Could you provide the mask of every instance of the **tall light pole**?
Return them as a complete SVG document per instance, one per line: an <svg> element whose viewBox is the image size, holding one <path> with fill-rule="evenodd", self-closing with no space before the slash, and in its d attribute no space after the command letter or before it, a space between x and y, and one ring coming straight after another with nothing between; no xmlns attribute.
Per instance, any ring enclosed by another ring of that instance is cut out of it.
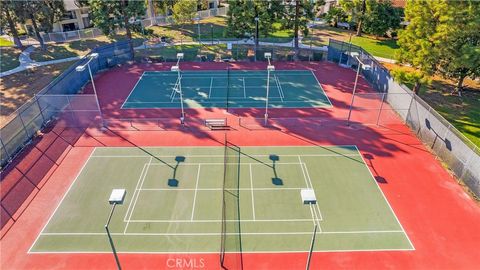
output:
<svg viewBox="0 0 480 270"><path fill-rule="evenodd" d="M267 71L267 82L266 97L266 101L264 119L264 124L267 125L268 117L268 113L269 95L270 75L270 72L275 70L275 68L270 62L271 57L271 53L267 52L264 55L264 57L268 60Z"/></svg>
<svg viewBox="0 0 480 270"><path fill-rule="evenodd" d="M184 58L184 53L177 53L177 61L176 65L172 66L171 69L172 72L177 72L178 76L178 85L176 89L174 89L180 96L181 110L181 114L180 121L183 126L184 124L185 116L184 112L183 97L183 93L181 85L181 71L179 65L180 60Z"/></svg>
<svg viewBox="0 0 480 270"><path fill-rule="evenodd" d="M197 23L198 36L198 40L199 44L201 42L200 27L200 23L199 23L201 18L199 17L197 17L194 19Z"/></svg>
<svg viewBox="0 0 480 270"><path fill-rule="evenodd" d="M254 48L255 53L254 60L256 61L257 48L258 40L258 27L259 17L255 17L255 21L256 27L255 33Z"/></svg>
<svg viewBox="0 0 480 270"><path fill-rule="evenodd" d="M118 204L122 205L126 194L126 190L124 189L113 189L110 196L109 200L109 204L113 205L112 206L111 210L106 223L104 227L105 227L106 232L109 239L109 243L110 243L115 260L118 270L121 270L121 267L117 253L108 227L110 223L112 217L116 206Z"/></svg>
<svg viewBox="0 0 480 270"><path fill-rule="evenodd" d="M86 64L75 67L77 72L83 72L88 66L88 69L94 92L95 99L97 104L102 125L102 129L105 128L105 124L101 108L99 102L95 84L94 82L93 75L91 71L90 63L93 59L97 59L99 55L98 53L93 53L87 56L89 59Z"/></svg>
<svg viewBox="0 0 480 270"><path fill-rule="evenodd" d="M213 45L213 25L212 24L210 25L211 31L211 45Z"/></svg>
<svg viewBox="0 0 480 270"><path fill-rule="evenodd" d="M360 55L356 52L352 52L351 55L352 56L357 60L358 64L355 80L353 89L349 112L347 120L347 125L350 125L350 120L353 107L354 99L357 87L358 79L360 71L363 65L365 68L369 68L370 66L362 62L358 56Z"/></svg>

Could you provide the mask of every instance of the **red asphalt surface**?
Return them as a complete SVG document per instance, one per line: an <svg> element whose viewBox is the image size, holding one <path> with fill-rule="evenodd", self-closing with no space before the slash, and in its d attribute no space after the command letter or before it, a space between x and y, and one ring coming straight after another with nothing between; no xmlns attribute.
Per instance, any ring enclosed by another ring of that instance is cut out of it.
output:
<svg viewBox="0 0 480 270"><path fill-rule="evenodd" d="M331 63L315 63L275 63L277 69L312 69L332 102L334 108L300 109L272 109L269 117L294 117L314 117L322 120L311 124L286 125L277 130L265 129L251 130L238 125L238 115L254 121L251 117L262 117L264 111L253 109L234 109L227 113L222 109L187 109L187 119L203 119L209 117L227 117L232 129L227 132L229 141L240 146L305 145L357 145L366 162L416 250L403 251L316 252L312 258L311 269L480 269L480 206L464 190L399 118L379 126L361 124L376 119L376 111L360 110L352 116L354 125L346 126L344 120L348 112L355 73ZM64 128L59 123L33 142L2 174L1 189L1 269L116 269L113 254L29 254L28 251L95 147L139 146L219 146L223 144L224 132L205 130L200 124L166 131L101 131L95 128L84 129ZM95 80L102 110L107 118L150 117L177 118L181 111L174 109L120 110L121 106L144 70L169 70L171 64L151 64L118 67L97 75ZM120 253L119 258L123 269L219 269L219 254L130 254ZM305 269L307 253L242 253L243 269ZM182 63L182 70L226 69L226 63ZM232 69L265 69L266 63L229 64ZM360 79L359 92L375 92L364 79ZM85 93L91 93L91 86L87 85ZM377 101L369 101L374 108Z"/></svg>

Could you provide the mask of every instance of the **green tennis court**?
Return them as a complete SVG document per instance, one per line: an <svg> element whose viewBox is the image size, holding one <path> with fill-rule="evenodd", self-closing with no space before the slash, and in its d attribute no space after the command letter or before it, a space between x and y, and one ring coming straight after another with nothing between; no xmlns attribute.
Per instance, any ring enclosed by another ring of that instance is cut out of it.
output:
<svg viewBox="0 0 480 270"><path fill-rule="evenodd" d="M258 108L265 107L267 90L267 71L259 71L225 70L223 71L182 71L180 81L176 72L154 71L145 71L132 90L122 106L123 109L170 108L181 108L179 91L175 91L181 84L185 108ZM326 107L332 106L329 100L318 81L313 72L306 70L279 70L270 73L269 88L269 108L293 108Z"/></svg>
<svg viewBox="0 0 480 270"><path fill-rule="evenodd" d="M107 201L113 188L123 188L127 191L124 203L116 207L110 226L113 241L118 252L181 253L203 252L208 253L218 253L222 247L227 252L303 252L309 250L315 223L318 227L314 250L321 251L412 250L412 245L390 206L355 146L303 147L238 147L231 145L227 147L96 148L31 248L31 253L68 252L110 252L111 248L104 227L111 208ZM304 204L301 198L301 189L313 188L318 204Z"/></svg>

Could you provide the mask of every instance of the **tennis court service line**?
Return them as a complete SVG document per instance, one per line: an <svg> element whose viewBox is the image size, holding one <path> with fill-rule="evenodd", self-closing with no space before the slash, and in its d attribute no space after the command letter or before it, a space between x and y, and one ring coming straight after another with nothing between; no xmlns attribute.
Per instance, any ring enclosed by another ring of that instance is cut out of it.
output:
<svg viewBox="0 0 480 270"><path fill-rule="evenodd" d="M191 220L193 220L194 216L196 200L198 187L199 180L200 176L201 164L198 164L198 168L197 173L196 182L194 195L192 209Z"/></svg>
<svg viewBox="0 0 480 270"><path fill-rule="evenodd" d="M254 206L255 204L254 199L254 195L253 180L253 176L251 163L250 162L249 167L250 180L251 188L251 194L252 208L253 220L256 220L255 212L255 208Z"/></svg>
<svg viewBox="0 0 480 270"><path fill-rule="evenodd" d="M130 220L135 208L135 206L140 195L140 192L142 191L138 191L137 194L136 198L131 197L133 198L132 199L131 203L133 202L133 204L132 209L126 222L127 223L126 225L123 233L125 234L128 228ZM153 158L151 157L150 156L149 162L147 166L144 174L143 177L139 178L140 180L141 178L140 189L142 188L142 187L151 164ZM134 200L134 202L132 201Z"/></svg>

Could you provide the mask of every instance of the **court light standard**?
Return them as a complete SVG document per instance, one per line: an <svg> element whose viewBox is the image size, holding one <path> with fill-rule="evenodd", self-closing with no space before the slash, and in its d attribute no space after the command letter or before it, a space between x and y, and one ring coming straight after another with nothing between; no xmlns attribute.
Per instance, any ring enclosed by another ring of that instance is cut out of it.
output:
<svg viewBox="0 0 480 270"><path fill-rule="evenodd" d="M109 198L109 202L112 206L111 210L106 223L104 227L107 233L112 250L117 266L118 269L121 270L121 266L118 257L110 232L109 228L108 228L116 206L117 204L122 205L126 194L126 190L124 189L113 189Z"/></svg>
<svg viewBox="0 0 480 270"><path fill-rule="evenodd" d="M213 25L210 25L211 31L211 43L213 46Z"/></svg>
<svg viewBox="0 0 480 270"><path fill-rule="evenodd" d="M258 27L259 17L255 17L255 21L256 27L255 33L254 48L255 53L254 60L256 61L257 48L258 42Z"/></svg>
<svg viewBox="0 0 480 270"><path fill-rule="evenodd" d="M176 89L173 89L180 95L181 111L181 115L180 120L182 125L184 125L185 116L184 112L183 99L183 93L181 85L181 71L179 65L180 60L184 58L184 53L177 53L177 61L176 65L172 66L171 69L172 72L177 72L178 74L178 84Z"/></svg>
<svg viewBox="0 0 480 270"><path fill-rule="evenodd" d="M361 67L367 69L371 67L360 60L359 55L357 52L352 52L350 55L357 60L358 64L357 69L352 95L349 112L347 120L347 125L350 125L350 120L353 107L354 99L357 87L358 79Z"/></svg>
<svg viewBox="0 0 480 270"><path fill-rule="evenodd" d="M267 71L267 81L266 98L266 102L264 120L265 121L264 124L267 125L268 117L268 112L269 94L270 76L270 72L274 71L275 69L275 68L270 62L271 57L271 53L267 52L264 55L264 57L268 60Z"/></svg>
<svg viewBox="0 0 480 270"><path fill-rule="evenodd" d="M197 22L198 37L198 41L200 44L201 40L200 29L200 24L199 22L201 18L200 17L197 17L193 19Z"/></svg>
<svg viewBox="0 0 480 270"><path fill-rule="evenodd" d="M99 112L100 117L102 125L102 129L105 128L105 124L101 108L99 102L97 93L96 88L91 70L90 63L93 59L97 59L99 55L98 53L93 53L87 56L90 59L83 65L77 66L76 69L77 72L83 72L88 66L88 69L94 92L95 98Z"/></svg>

